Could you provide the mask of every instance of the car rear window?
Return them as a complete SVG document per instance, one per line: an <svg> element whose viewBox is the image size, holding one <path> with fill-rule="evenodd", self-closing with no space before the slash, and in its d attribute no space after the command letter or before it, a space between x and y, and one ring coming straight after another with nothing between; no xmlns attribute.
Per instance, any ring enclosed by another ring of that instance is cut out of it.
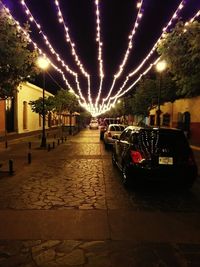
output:
<svg viewBox="0 0 200 267"><path fill-rule="evenodd" d="M183 132L181 131L169 131L149 130L143 130L145 129L141 130L139 134L135 140L135 142L137 138L137 142L141 145L140 146L147 150L151 153L156 153L160 149L166 148L167 150L172 151L175 153L184 153L189 150L187 149L189 148L187 140Z"/></svg>
<svg viewBox="0 0 200 267"><path fill-rule="evenodd" d="M110 131L123 131L125 127L121 126L111 126L110 129Z"/></svg>

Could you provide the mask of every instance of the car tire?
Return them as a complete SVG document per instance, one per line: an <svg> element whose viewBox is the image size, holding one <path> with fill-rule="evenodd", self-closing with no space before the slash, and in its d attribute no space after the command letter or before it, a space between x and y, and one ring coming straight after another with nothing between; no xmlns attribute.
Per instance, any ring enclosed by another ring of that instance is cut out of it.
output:
<svg viewBox="0 0 200 267"><path fill-rule="evenodd" d="M125 164L122 168L122 181L124 186L126 186L130 185L130 180L127 167Z"/></svg>
<svg viewBox="0 0 200 267"><path fill-rule="evenodd" d="M116 153L112 152L112 162L113 166L116 166L117 165L116 161L115 154Z"/></svg>
<svg viewBox="0 0 200 267"><path fill-rule="evenodd" d="M105 149L108 150L109 149L109 145L105 142L104 143Z"/></svg>

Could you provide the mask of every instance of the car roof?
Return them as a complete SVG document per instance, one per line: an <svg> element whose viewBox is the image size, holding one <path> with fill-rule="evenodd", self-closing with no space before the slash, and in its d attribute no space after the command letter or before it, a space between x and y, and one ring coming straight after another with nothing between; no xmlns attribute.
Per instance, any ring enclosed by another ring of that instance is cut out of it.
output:
<svg viewBox="0 0 200 267"><path fill-rule="evenodd" d="M175 128L163 127L148 126L144 127L136 126L127 126L126 129L130 129L134 131L138 131L142 130L153 131L151 130L166 132L182 132L182 130L180 129Z"/></svg>
<svg viewBox="0 0 200 267"><path fill-rule="evenodd" d="M116 123L114 124L109 124L109 127L114 126L120 126L127 127L125 125Z"/></svg>

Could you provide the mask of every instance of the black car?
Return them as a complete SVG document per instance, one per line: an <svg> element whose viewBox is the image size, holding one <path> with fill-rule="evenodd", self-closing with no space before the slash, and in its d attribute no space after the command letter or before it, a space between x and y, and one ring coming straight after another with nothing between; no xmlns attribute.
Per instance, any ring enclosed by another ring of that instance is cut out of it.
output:
<svg viewBox="0 0 200 267"><path fill-rule="evenodd" d="M193 154L186 137L185 138L184 132L178 129L160 128L145 128L133 126L128 126L115 141L113 148L112 157L113 164L117 166L121 170L124 184L131 182L146 181L144 180L152 181L154 180L163 182L167 181L173 184L175 182L187 188L192 186L197 177L198 173L197 166Z"/></svg>

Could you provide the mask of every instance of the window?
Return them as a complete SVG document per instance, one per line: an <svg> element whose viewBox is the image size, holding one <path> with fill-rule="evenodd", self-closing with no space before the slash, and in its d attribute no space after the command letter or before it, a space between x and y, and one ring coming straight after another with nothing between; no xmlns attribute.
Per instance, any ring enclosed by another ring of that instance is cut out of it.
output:
<svg viewBox="0 0 200 267"><path fill-rule="evenodd" d="M166 113L164 114L163 115L163 126L170 126L170 114Z"/></svg>

